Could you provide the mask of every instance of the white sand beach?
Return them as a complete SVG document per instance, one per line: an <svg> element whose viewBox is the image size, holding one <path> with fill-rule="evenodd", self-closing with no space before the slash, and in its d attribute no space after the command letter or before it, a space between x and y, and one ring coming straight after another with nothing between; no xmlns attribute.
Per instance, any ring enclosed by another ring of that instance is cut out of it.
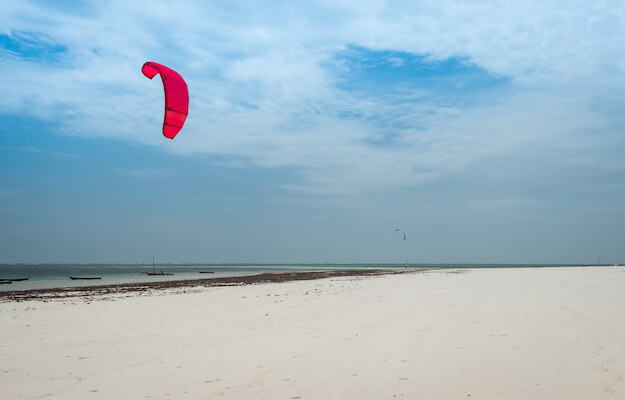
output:
<svg viewBox="0 0 625 400"><path fill-rule="evenodd" d="M625 399L625 267L569 267L557 268L489 269L442 271L372 277L354 277L230 287L220 287L121 297L0 303L0 398L5 399L465 399Z"/></svg>

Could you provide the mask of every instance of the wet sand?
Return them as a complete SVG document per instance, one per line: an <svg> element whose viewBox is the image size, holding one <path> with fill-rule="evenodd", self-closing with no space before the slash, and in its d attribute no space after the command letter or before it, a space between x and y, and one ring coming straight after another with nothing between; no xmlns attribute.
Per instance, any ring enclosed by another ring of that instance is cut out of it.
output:
<svg viewBox="0 0 625 400"><path fill-rule="evenodd" d="M6 399L252 399L599 399L625 399L625 267L564 268L493 269L350 276L330 275L321 279L185 287L48 298L0 301L0 393Z"/></svg>

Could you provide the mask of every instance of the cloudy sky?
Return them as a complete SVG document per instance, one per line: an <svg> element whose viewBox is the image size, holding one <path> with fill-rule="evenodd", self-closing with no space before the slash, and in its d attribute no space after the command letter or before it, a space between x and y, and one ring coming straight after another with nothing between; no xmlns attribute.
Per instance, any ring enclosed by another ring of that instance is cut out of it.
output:
<svg viewBox="0 0 625 400"><path fill-rule="evenodd" d="M612 1L376 1L344 0L299 2L287 1L90 1L4 0L0 18L0 262L142 262L155 255L161 262L340 263L360 262L469 263L625 263L625 3ZM178 71L189 85L190 107L186 125L173 141L162 137L163 93L160 79L149 80L140 73L145 61L155 61ZM405 242L396 228L406 231Z"/></svg>

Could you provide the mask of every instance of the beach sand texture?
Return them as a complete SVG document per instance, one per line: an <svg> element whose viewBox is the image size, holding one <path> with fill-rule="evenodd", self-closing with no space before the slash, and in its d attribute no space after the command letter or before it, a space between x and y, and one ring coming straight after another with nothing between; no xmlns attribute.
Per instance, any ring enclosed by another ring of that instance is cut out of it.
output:
<svg viewBox="0 0 625 400"><path fill-rule="evenodd" d="M478 399L625 399L625 267L573 267L565 268L480 269L456 271L435 271L398 275L329 278L319 280L196 289L183 293L182 289L158 291L151 295L131 295L38 301L0 302L0 399Z"/></svg>

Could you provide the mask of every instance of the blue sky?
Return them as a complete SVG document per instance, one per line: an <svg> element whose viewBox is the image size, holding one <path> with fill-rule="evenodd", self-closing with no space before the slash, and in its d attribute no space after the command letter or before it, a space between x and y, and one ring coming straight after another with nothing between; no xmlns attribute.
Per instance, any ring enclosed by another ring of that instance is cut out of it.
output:
<svg viewBox="0 0 625 400"><path fill-rule="evenodd" d="M544 263L625 262L625 160L625 6L611 1L528 1L521 4L506 1L326 2L228 2L90 1L66 2L7 0L0 11L0 118L0 262L142 262L154 255L163 262L301 262ZM163 94L159 79L149 80L140 73L144 61L156 61L177 70L187 81L191 103L186 125L173 141L161 136ZM398 227L406 230L407 241L399 240Z"/></svg>

